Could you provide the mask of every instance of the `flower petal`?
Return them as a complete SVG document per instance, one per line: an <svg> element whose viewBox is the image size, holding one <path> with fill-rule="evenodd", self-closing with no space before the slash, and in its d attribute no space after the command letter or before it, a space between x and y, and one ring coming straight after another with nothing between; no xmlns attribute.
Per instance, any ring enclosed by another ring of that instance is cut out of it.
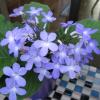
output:
<svg viewBox="0 0 100 100"><path fill-rule="evenodd" d="M17 97L15 92L10 92L9 99L10 100L17 100Z"/></svg>
<svg viewBox="0 0 100 100"><path fill-rule="evenodd" d="M40 48L42 45L42 41L40 40L38 40L34 42L34 47L36 48Z"/></svg>
<svg viewBox="0 0 100 100"><path fill-rule="evenodd" d="M18 72L18 74L23 76L24 75L27 73L27 70L23 67L22 66Z"/></svg>
<svg viewBox="0 0 100 100"><path fill-rule="evenodd" d="M20 59L22 60L20 61L26 61L31 57L27 54L23 54L25 55L21 55Z"/></svg>
<svg viewBox="0 0 100 100"><path fill-rule="evenodd" d="M48 52L48 48L46 47L42 48L40 50L40 55L42 56L46 56Z"/></svg>
<svg viewBox="0 0 100 100"><path fill-rule="evenodd" d="M8 66L9 67L4 67L3 69L3 73L8 76L12 76L13 72L14 73L12 69Z"/></svg>
<svg viewBox="0 0 100 100"><path fill-rule="evenodd" d="M53 43L50 43L49 45L49 49L54 52L55 51L59 50L58 49L58 48L57 44Z"/></svg>
<svg viewBox="0 0 100 100"><path fill-rule="evenodd" d="M39 74L38 78L39 78L40 81L43 81L44 77L44 75L43 74Z"/></svg>
<svg viewBox="0 0 100 100"><path fill-rule="evenodd" d="M52 73L53 78L55 79L59 78L60 74L59 70L58 69L54 69Z"/></svg>
<svg viewBox="0 0 100 100"><path fill-rule="evenodd" d="M46 41L48 37L48 34L45 30L40 33L40 38L45 41Z"/></svg>
<svg viewBox="0 0 100 100"><path fill-rule="evenodd" d="M1 46L4 46L8 44L8 39L3 39L0 43Z"/></svg>
<svg viewBox="0 0 100 100"><path fill-rule="evenodd" d="M26 81L23 77L19 76L17 77L19 78L15 78L16 81L19 86L23 86L23 88L26 84Z"/></svg>
<svg viewBox="0 0 100 100"><path fill-rule="evenodd" d="M26 94L26 90L21 88L17 88L17 94L22 96Z"/></svg>
<svg viewBox="0 0 100 100"><path fill-rule="evenodd" d="M8 94L9 93L9 89L6 87L4 87L0 89L0 93L3 94Z"/></svg>
<svg viewBox="0 0 100 100"><path fill-rule="evenodd" d="M14 63L13 66L13 71L17 73L18 73L18 72L20 69L20 65L18 63Z"/></svg>
<svg viewBox="0 0 100 100"><path fill-rule="evenodd" d="M48 41L54 41L55 40L57 36L56 33L50 33L48 37Z"/></svg>
<svg viewBox="0 0 100 100"><path fill-rule="evenodd" d="M28 60L26 65L25 66L26 70L31 70L33 66L33 61L32 60Z"/></svg>

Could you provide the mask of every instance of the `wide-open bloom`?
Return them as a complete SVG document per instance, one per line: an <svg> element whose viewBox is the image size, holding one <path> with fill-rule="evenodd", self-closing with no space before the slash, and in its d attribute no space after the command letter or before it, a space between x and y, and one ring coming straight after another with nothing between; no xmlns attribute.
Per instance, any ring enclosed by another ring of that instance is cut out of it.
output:
<svg viewBox="0 0 100 100"><path fill-rule="evenodd" d="M55 54L54 55L57 59L58 57L58 61L62 64L65 64L65 60L67 57L67 52L68 48L67 50L67 45L63 44L60 44L57 51L53 53Z"/></svg>
<svg viewBox="0 0 100 100"><path fill-rule="evenodd" d="M39 16L41 12L43 9L41 8L30 7L30 10L25 12L27 13L34 17L37 16Z"/></svg>
<svg viewBox="0 0 100 100"><path fill-rule="evenodd" d="M36 67L41 67L42 65L42 63L46 63L49 62L49 58L48 60L47 58L40 55L39 53L39 49L36 48L32 45L29 50L28 52L23 55L22 55L20 59L22 60L20 61L27 61L27 63L25 67L27 70L31 70L33 66L34 63Z"/></svg>
<svg viewBox="0 0 100 100"><path fill-rule="evenodd" d="M56 38L56 33L52 33L52 32L48 34L45 30L41 32L40 35L40 39L42 40L37 40L34 42L34 46L37 48L40 48L40 55L42 56L46 56L48 52L48 50L52 51L53 52L58 50L58 47L56 43L53 43L53 42Z"/></svg>
<svg viewBox="0 0 100 100"><path fill-rule="evenodd" d="M18 63L14 63L11 69L9 66L4 67L3 72L4 74L10 77L15 80L18 85L21 86L25 86L26 85L26 81L25 80L22 76L26 74L26 72L27 72L25 68L23 67L20 68L20 65Z"/></svg>
<svg viewBox="0 0 100 100"><path fill-rule="evenodd" d="M42 14L43 16L42 22L47 23L48 22L52 22L56 20L56 19L57 18L53 17L53 13L50 11L48 11L48 13L43 12Z"/></svg>
<svg viewBox="0 0 100 100"><path fill-rule="evenodd" d="M17 100L17 94L21 96L25 95L26 94L26 90L22 88L20 88L12 78L7 78L5 81L6 85L7 86L0 89L0 93L5 94L3 95L8 94L10 95L8 96L9 100Z"/></svg>
<svg viewBox="0 0 100 100"><path fill-rule="evenodd" d="M76 59L70 58L66 60L66 67L62 67L61 72L64 73L68 73L70 78L72 79L76 77L76 74L80 72L81 69L79 65L75 60Z"/></svg>
<svg viewBox="0 0 100 100"><path fill-rule="evenodd" d="M79 37L83 39L84 40L90 40L91 38L91 34L93 34L97 32L97 29L93 29L84 27L84 25L77 23L76 26L76 32L78 33Z"/></svg>
<svg viewBox="0 0 100 100"><path fill-rule="evenodd" d="M20 34L21 29L20 29L17 27L15 28L11 31L8 31L5 36L5 40L4 38L0 43L1 47L2 46L8 45L9 50L9 54L14 53L14 56L17 57L18 57L18 52L24 44L23 43L24 41L22 39L22 34Z"/></svg>
<svg viewBox="0 0 100 100"><path fill-rule="evenodd" d="M92 53L93 52L97 54L100 54L100 49L98 47L99 45L97 41L95 40L90 40L87 44L86 48L87 52Z"/></svg>
<svg viewBox="0 0 100 100"><path fill-rule="evenodd" d="M48 62L50 63L45 64L45 68L49 70L53 69L51 70L54 70L52 72L52 76L54 79L58 79L60 76L60 74L64 67L67 67L59 63L58 59L56 57L52 57L52 62Z"/></svg>
<svg viewBox="0 0 100 100"><path fill-rule="evenodd" d="M16 17L24 14L23 9L24 11L24 7L23 6L19 6L21 7L14 9L12 14L10 14L10 17Z"/></svg>
<svg viewBox="0 0 100 100"><path fill-rule="evenodd" d="M50 73L44 66L45 65L41 65L44 67L38 68L34 68L34 72L39 74L38 79L39 77L40 82L41 81L46 77L47 78L52 78L51 74Z"/></svg>

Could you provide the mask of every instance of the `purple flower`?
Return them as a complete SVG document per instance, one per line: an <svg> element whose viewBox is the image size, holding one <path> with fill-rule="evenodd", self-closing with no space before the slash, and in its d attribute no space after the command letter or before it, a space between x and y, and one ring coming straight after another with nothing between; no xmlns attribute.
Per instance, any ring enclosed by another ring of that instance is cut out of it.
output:
<svg viewBox="0 0 100 100"><path fill-rule="evenodd" d="M4 94L9 94L9 100L17 100L17 98L16 94L20 95L21 96L25 95L26 94L26 90L22 88L20 88L12 78L7 78L5 81L6 85L7 86L0 89L0 93L6 95Z"/></svg>
<svg viewBox="0 0 100 100"><path fill-rule="evenodd" d="M17 27L11 31L8 31L5 36L5 40L4 38L0 43L1 46L4 46L8 44L9 52L9 54L14 53L14 56L17 57L18 57L18 52L24 44L24 41L22 39L22 34L20 34L21 29L20 29Z"/></svg>
<svg viewBox="0 0 100 100"><path fill-rule="evenodd" d="M48 34L45 30L41 32L40 35L41 40L37 40L34 42L34 46L37 48L40 48L40 52L41 56L46 56L48 52L48 50L51 50L53 52L58 50L58 48L57 44L53 43L53 42L56 38L56 34L54 33L50 33Z"/></svg>
<svg viewBox="0 0 100 100"><path fill-rule="evenodd" d="M26 85L26 81L25 80L22 76L26 74L26 72L27 72L25 68L23 67L20 68L20 65L18 63L14 63L11 69L9 66L5 67L4 66L3 72L4 74L14 79L19 86L25 86Z"/></svg>
<svg viewBox="0 0 100 100"><path fill-rule="evenodd" d="M25 12L29 14L30 14L30 19L29 17L28 21L32 21L32 23L39 23L39 21L37 17L37 15L38 17L43 9L41 8L30 7L30 10Z"/></svg>
<svg viewBox="0 0 100 100"><path fill-rule="evenodd" d="M67 45L63 44L60 44L58 50L59 51L54 52L54 55L57 59L58 57L58 59L61 64L65 64L65 60L67 57Z"/></svg>
<svg viewBox="0 0 100 100"><path fill-rule="evenodd" d="M79 43L75 44L77 45L69 44L68 49L68 56L73 56L75 60L79 62L80 61L82 60L82 57L87 55L87 50L86 52L85 48L82 48L82 43L80 41Z"/></svg>
<svg viewBox="0 0 100 100"><path fill-rule="evenodd" d="M41 8L30 7L30 10L25 12L27 13L34 17L35 16L39 16L41 12L43 9Z"/></svg>
<svg viewBox="0 0 100 100"><path fill-rule="evenodd" d="M22 60L20 61L27 61L26 68L27 70L31 70L33 66L34 63L36 67L41 67L42 65L42 63L46 63L49 62L49 58L48 60L47 58L42 56L39 54L39 50L37 49L32 45L28 52L23 55L22 55L20 59Z"/></svg>
<svg viewBox="0 0 100 100"><path fill-rule="evenodd" d="M61 25L63 28L70 27L72 25L73 25L74 22L72 21L67 21L67 23L62 22Z"/></svg>
<svg viewBox="0 0 100 100"><path fill-rule="evenodd" d="M52 62L50 63L45 64L45 68L49 70L53 69L52 76L54 79L58 79L60 75L60 74L62 71L64 67L67 67L59 63L58 59L57 58L53 56L52 58Z"/></svg>
<svg viewBox="0 0 100 100"><path fill-rule="evenodd" d="M40 68L36 68L35 67L34 72L39 73L39 76L38 77L41 82L44 78L44 77L48 78L52 78L52 76L51 76L49 71L44 67ZM43 64L43 66L44 66L44 65Z"/></svg>
<svg viewBox="0 0 100 100"><path fill-rule="evenodd" d="M10 17L16 17L24 14L23 9L24 11L24 7L22 5L21 7L14 9L12 14L10 14Z"/></svg>
<svg viewBox="0 0 100 100"><path fill-rule="evenodd" d="M79 24L76 24L76 32L78 33L79 37L83 39L84 40L90 40L91 38L91 34L93 34L97 32L97 29L86 28L81 24L77 23Z"/></svg>
<svg viewBox="0 0 100 100"><path fill-rule="evenodd" d="M100 49L98 47L99 45L97 41L95 40L90 40L87 45L86 48L87 52L92 53L93 50L96 54L100 54Z"/></svg>
<svg viewBox="0 0 100 100"><path fill-rule="evenodd" d="M44 18L43 17L42 22L47 23L48 22L52 22L56 20L56 18L51 16L53 16L53 13L50 11L48 11L48 13L43 12L42 14Z"/></svg>
<svg viewBox="0 0 100 100"><path fill-rule="evenodd" d="M22 38L20 39L25 42L27 40L32 41L33 37L35 33L31 27L27 24L25 24L23 28L20 29L20 33Z"/></svg>
<svg viewBox="0 0 100 100"><path fill-rule="evenodd" d="M76 77L76 74L80 72L80 68L79 64L77 64L75 60L72 58L70 58L66 60L66 67L63 67L61 70L62 73L68 73L70 78L72 79Z"/></svg>

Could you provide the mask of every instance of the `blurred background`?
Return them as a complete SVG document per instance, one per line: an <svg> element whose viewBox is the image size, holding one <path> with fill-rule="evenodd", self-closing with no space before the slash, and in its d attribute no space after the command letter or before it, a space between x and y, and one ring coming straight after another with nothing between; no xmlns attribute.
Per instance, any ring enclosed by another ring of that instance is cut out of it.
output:
<svg viewBox="0 0 100 100"><path fill-rule="evenodd" d="M63 21L72 20L76 21L79 20L86 18L89 18L99 20L100 18L100 0L0 0L0 13L2 13L8 20L9 18L9 13L11 13L13 9L18 7L27 3L29 3L33 1L38 2L45 4L47 4L51 9L54 13L54 14L57 18L57 21L56 21L54 26L56 27L52 27L56 29L57 26L59 22Z"/></svg>
<svg viewBox="0 0 100 100"><path fill-rule="evenodd" d="M0 13L3 14L6 18L7 19L8 19L12 21L20 21L20 19L19 18L15 19L17 18L11 19L9 18L9 14L13 11L13 9L25 4L29 3L33 1L43 3L41 4L46 4L50 7L54 14L54 15L57 19L58 20L54 22L52 26L51 24L51 31L53 31L59 28L59 23L63 21L64 22L68 20L71 20L76 21L81 20L87 18L89 18L95 20L100 20L100 0L0 0ZM95 66L100 65L100 56L96 56L94 62L91 63Z"/></svg>

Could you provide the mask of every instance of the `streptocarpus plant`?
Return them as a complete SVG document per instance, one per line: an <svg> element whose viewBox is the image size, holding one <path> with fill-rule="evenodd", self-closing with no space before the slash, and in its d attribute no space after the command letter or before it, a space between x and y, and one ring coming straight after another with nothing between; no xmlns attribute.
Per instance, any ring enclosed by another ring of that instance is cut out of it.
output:
<svg viewBox="0 0 100 100"><path fill-rule="evenodd" d="M23 88L25 87L27 83L23 76L32 70L34 72L39 75L38 76L39 81L43 81L44 77L49 78L57 79L59 78L61 74L65 74L69 76L69 78L73 79L74 78L80 73L82 66L89 63L90 62L88 61L93 59L92 54L93 52L97 54L100 54L100 50L98 48L98 42L94 39L91 38L91 34L95 34L98 30L97 29L87 28L83 25L79 23L73 23L73 21L69 21L66 23L61 23L61 28L65 30L63 34L67 39L66 34L68 34L68 29L69 31L70 27L74 27L74 31L73 31L68 35L73 39L77 38L77 43L73 44L74 43L67 43L63 42L63 37L61 40L58 36L59 32L48 32L47 27L49 23L51 23L57 19L53 16L53 15L52 11L44 12L42 8L38 8L32 7L31 6L29 10L24 10L24 7L20 7L16 9L15 9L11 15L9 16L12 17L21 16L23 20L23 27L19 28L20 27L16 27L12 30L7 31L3 40L1 40L0 45L2 46L6 46L7 44L9 51L9 55L12 55L20 61L19 63L15 62L12 66L13 67L6 66L3 68L3 72L7 77L5 80L6 86L0 89L0 93L5 94L9 94L9 100L16 100L17 98L16 94L20 95L21 96L25 95L28 91ZM20 63L21 62L25 62L25 66L20 67ZM41 21L44 25L38 26ZM42 16L40 19L40 15Z"/></svg>

